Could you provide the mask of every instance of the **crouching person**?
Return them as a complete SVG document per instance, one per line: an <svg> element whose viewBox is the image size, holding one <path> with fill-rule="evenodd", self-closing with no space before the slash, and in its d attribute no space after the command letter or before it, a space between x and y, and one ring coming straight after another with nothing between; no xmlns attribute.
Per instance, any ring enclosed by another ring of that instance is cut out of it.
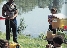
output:
<svg viewBox="0 0 67 48"><path fill-rule="evenodd" d="M46 48L62 48L62 46L61 46L63 42L63 40L62 36L57 36L53 38L53 45L50 44L46 45Z"/></svg>
<svg viewBox="0 0 67 48"><path fill-rule="evenodd" d="M57 48L62 48L62 46L61 46L63 42L63 40L62 36L55 36L57 37L53 38L54 47Z"/></svg>

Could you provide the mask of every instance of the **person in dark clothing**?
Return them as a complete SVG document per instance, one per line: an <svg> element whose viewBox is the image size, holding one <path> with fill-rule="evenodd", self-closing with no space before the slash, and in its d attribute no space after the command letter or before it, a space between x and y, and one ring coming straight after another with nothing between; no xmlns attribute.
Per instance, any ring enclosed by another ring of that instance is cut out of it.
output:
<svg viewBox="0 0 67 48"><path fill-rule="evenodd" d="M16 18L18 14L18 9L17 11L16 4L15 5L14 0L10 0L5 4L3 5L2 10L2 16L6 18L5 20L6 30L6 40L10 40L10 33L12 27L13 37L13 41L17 43L17 22Z"/></svg>
<svg viewBox="0 0 67 48"><path fill-rule="evenodd" d="M62 44L64 41L62 36L59 35L53 38L53 45L49 44L46 45L46 48L62 48Z"/></svg>
<svg viewBox="0 0 67 48"><path fill-rule="evenodd" d="M55 36L57 37L53 38L53 43L55 44L53 44L55 48L62 48L62 46L61 46L64 41L63 40L62 36Z"/></svg>

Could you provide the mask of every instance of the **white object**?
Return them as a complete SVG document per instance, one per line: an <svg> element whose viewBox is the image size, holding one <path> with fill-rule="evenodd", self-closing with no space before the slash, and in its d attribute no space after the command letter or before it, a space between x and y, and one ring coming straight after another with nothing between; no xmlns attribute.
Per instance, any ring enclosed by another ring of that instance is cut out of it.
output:
<svg viewBox="0 0 67 48"><path fill-rule="evenodd" d="M67 16L63 15L65 14L57 13L59 14L54 14L52 15L60 19L64 19L67 18Z"/></svg>
<svg viewBox="0 0 67 48"><path fill-rule="evenodd" d="M51 22L57 22L57 19L55 19Z"/></svg>

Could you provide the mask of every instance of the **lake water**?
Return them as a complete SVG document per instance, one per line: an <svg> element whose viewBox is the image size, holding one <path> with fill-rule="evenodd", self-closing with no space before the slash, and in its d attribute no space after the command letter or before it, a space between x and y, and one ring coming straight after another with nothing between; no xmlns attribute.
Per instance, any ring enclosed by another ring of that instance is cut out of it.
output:
<svg viewBox="0 0 67 48"><path fill-rule="evenodd" d="M37 6L33 9L31 9L33 10L26 13L22 13L22 14L17 16L18 27L20 23L20 18L23 18L24 17L25 24L28 25L24 32L22 33L25 34L30 34L35 37L39 35L40 33L44 33L45 34L48 29L48 24L49 26L48 19L48 14L50 14L50 11L48 7L47 6L44 8L40 8ZM4 20L0 20L0 30L4 32L5 32L5 25L4 22L5 24ZM1 7L0 12L0 16L2 16L2 7L5 2L6 4L6 1L4 1L0 3L0 9ZM65 14L65 4L63 4L61 8L59 9L61 9L61 13Z"/></svg>

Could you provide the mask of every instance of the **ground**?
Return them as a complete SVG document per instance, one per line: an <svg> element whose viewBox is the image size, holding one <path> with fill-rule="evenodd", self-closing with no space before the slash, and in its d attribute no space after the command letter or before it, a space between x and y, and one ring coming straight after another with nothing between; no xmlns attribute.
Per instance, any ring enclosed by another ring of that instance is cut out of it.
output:
<svg viewBox="0 0 67 48"><path fill-rule="evenodd" d="M45 47L47 43L47 41L39 38L30 38L29 36L19 35L18 36L18 41L21 46L21 48L45 48ZM0 32L0 37L1 39L5 39L5 33ZM67 46L65 44L62 45L63 47L64 48ZM11 43L12 41L12 35L10 41Z"/></svg>

